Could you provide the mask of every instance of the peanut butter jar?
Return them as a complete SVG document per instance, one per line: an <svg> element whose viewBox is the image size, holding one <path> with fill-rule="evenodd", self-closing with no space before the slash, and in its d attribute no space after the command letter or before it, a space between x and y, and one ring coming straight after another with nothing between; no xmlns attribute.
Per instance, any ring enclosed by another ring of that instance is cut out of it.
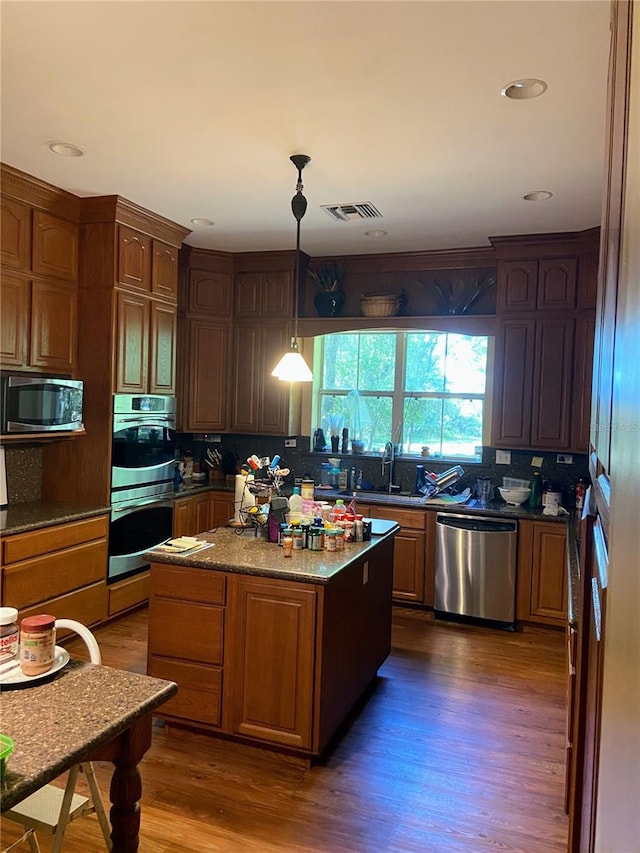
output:
<svg viewBox="0 0 640 853"><path fill-rule="evenodd" d="M19 660L22 673L26 676L33 676L45 673L52 667L55 659L55 617L48 614L40 614L24 618L21 622L20 629L20 645Z"/></svg>

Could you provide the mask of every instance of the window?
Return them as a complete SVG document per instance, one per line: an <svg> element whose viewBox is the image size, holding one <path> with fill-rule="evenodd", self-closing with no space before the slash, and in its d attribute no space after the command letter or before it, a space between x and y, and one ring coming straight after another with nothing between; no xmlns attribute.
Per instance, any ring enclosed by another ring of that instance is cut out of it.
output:
<svg viewBox="0 0 640 853"><path fill-rule="evenodd" d="M349 438L363 440L365 451L378 453L390 438L401 445L402 454L420 454L424 446L428 446L432 456L475 459L481 455L485 409L485 393L489 337L426 331L394 332L381 331L325 335L318 339L314 355L313 422L322 425L326 435L341 435L343 427L349 428Z"/></svg>

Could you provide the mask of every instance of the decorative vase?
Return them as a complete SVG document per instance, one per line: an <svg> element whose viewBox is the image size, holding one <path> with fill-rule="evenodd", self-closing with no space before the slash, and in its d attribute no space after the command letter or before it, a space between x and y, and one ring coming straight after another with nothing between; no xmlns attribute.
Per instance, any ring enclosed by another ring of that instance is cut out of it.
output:
<svg viewBox="0 0 640 853"><path fill-rule="evenodd" d="M343 292L337 290L335 291L321 291L316 294L314 298L314 305L319 316L324 317L332 317L337 315L340 311L344 302L345 297Z"/></svg>

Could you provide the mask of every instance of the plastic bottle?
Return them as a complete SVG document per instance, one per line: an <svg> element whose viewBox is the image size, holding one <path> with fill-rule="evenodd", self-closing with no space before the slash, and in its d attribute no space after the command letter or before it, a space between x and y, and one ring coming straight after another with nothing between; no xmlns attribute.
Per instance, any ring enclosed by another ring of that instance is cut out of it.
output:
<svg viewBox="0 0 640 853"><path fill-rule="evenodd" d="M536 510L542 506L542 482L540 472L534 472L531 478L530 486L529 507Z"/></svg>
<svg viewBox="0 0 640 853"><path fill-rule="evenodd" d="M575 487L575 509L581 511L584 506L584 499L586 491L586 485L581 477Z"/></svg>
<svg viewBox="0 0 640 853"><path fill-rule="evenodd" d="M302 516L303 506L303 500L298 486L294 486L292 495L289 499L289 512L291 516L300 517Z"/></svg>
<svg viewBox="0 0 640 853"><path fill-rule="evenodd" d="M339 479L338 483L339 489L344 490L347 488L348 480L348 475L346 469L341 469L339 473Z"/></svg>
<svg viewBox="0 0 640 853"><path fill-rule="evenodd" d="M346 511L343 499L337 499L331 515L331 520L335 522L342 519Z"/></svg>
<svg viewBox="0 0 640 853"><path fill-rule="evenodd" d="M18 609L10 607L0 607L0 662L7 662L17 657L19 640L18 615Z"/></svg>

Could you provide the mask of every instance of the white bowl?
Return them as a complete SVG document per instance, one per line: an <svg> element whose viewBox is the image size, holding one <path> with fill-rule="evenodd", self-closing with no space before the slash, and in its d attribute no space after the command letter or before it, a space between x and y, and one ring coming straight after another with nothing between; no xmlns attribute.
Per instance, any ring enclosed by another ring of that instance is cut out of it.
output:
<svg viewBox="0 0 640 853"><path fill-rule="evenodd" d="M519 505L525 502L529 497L531 491L530 488L509 488L499 487L499 490L502 497L509 505Z"/></svg>

